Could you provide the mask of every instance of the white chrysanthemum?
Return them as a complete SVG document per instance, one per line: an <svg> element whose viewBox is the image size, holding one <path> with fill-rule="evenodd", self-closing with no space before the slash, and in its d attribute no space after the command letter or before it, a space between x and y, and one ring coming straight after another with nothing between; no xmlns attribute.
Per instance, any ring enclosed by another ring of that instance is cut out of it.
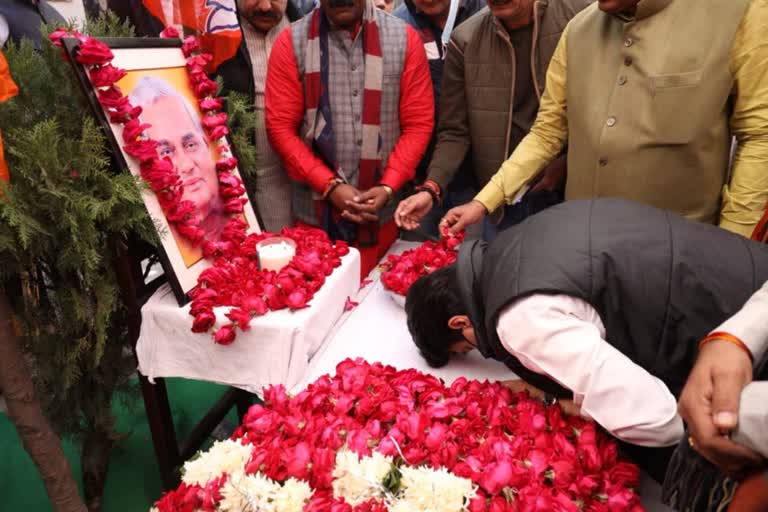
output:
<svg viewBox="0 0 768 512"><path fill-rule="evenodd" d="M281 489L277 492L274 503L276 512L301 512L305 504L314 493L307 482L298 480L290 477L283 485Z"/></svg>
<svg viewBox="0 0 768 512"><path fill-rule="evenodd" d="M392 470L392 457L387 457L375 451L373 456L360 459L357 454L347 450L340 450L337 454L333 475L334 479L333 484L334 496L338 498L343 497L349 504L353 506L373 498L381 498L384 494L382 483L385 476Z"/></svg>
<svg viewBox="0 0 768 512"><path fill-rule="evenodd" d="M222 498L218 505L220 512L278 512L282 509L275 507L275 500L281 488L279 484L259 473L251 475L244 475L241 471L230 475L227 481L220 490Z"/></svg>
<svg viewBox="0 0 768 512"><path fill-rule="evenodd" d="M470 500L474 498L476 489L471 480L454 475L444 468L436 470L426 467L417 468L403 467L400 468L402 475L400 482L401 488L398 498L389 509L393 512L403 512L415 510L427 512L460 512L465 510Z"/></svg>
<svg viewBox="0 0 768 512"><path fill-rule="evenodd" d="M189 485L199 485L204 487L208 482L224 473L234 473L242 470L252 454L252 445L242 445L238 440L227 440L217 442L206 452L196 459L184 464L182 481Z"/></svg>

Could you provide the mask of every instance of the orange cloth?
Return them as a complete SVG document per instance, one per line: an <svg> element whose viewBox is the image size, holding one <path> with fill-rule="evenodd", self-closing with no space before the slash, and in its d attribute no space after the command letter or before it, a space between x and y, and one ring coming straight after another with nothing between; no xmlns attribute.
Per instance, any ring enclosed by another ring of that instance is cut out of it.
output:
<svg viewBox="0 0 768 512"><path fill-rule="evenodd" d="M0 102L6 101L18 94L18 88L11 77L9 67L5 58L0 50ZM2 137L2 133L0 131L0 180L9 181L9 172L4 157Z"/></svg>
<svg viewBox="0 0 768 512"><path fill-rule="evenodd" d="M171 26L187 34L193 32L199 39L200 43L204 50L213 56L213 60L206 71L212 73L223 62L233 57L241 43L241 36L235 0L174 0L169 3L158 0L143 0L143 4L152 15L158 19L167 27Z"/></svg>

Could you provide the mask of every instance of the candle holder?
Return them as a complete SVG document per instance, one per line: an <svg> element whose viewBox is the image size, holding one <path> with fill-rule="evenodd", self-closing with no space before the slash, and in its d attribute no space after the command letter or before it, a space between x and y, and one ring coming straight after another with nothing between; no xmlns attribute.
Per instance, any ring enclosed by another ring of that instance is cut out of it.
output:
<svg viewBox="0 0 768 512"><path fill-rule="evenodd" d="M296 252L297 243L290 238L279 236L264 239L256 244L256 250L258 257L260 269L278 272L283 268L290 263Z"/></svg>

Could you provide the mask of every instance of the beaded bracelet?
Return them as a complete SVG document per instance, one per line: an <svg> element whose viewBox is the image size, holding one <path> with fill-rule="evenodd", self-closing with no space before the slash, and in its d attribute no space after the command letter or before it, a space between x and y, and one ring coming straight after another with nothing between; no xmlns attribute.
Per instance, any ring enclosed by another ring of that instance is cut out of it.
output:
<svg viewBox="0 0 768 512"><path fill-rule="evenodd" d="M415 188L416 192L427 192L431 197L434 204L440 205L440 199L433 189L423 186L418 186Z"/></svg>
<svg viewBox="0 0 768 512"><path fill-rule="evenodd" d="M441 205L441 192L440 188L438 184L430 180L426 180L423 184L414 188L418 193L423 191L429 193L432 198L434 204Z"/></svg>
<svg viewBox="0 0 768 512"><path fill-rule="evenodd" d="M748 346L741 340L737 337L731 334L724 332L713 332L700 341L698 347L700 351L704 345L716 339L717 339L729 342L739 347L747 353L751 361L753 361L753 356Z"/></svg>
<svg viewBox="0 0 768 512"><path fill-rule="evenodd" d="M327 184L321 196L324 199L328 199L332 192L339 186L344 182L338 178L331 178Z"/></svg>

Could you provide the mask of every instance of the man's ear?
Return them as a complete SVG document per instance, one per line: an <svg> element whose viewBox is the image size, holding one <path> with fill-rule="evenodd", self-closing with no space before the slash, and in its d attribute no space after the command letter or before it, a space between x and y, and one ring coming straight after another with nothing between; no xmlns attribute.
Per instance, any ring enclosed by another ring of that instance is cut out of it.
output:
<svg viewBox="0 0 768 512"><path fill-rule="evenodd" d="M460 331L466 328L473 326L471 321L468 316L464 315L456 315L451 317L448 321L448 327L453 330L457 330Z"/></svg>

